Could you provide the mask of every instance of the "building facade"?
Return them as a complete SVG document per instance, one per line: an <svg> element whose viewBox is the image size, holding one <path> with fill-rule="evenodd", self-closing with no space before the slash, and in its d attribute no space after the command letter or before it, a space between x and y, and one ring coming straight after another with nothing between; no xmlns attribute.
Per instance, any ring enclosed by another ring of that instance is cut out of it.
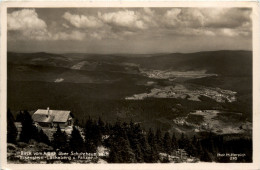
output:
<svg viewBox="0 0 260 170"><path fill-rule="evenodd" d="M35 124L37 124L42 127L48 127L50 128L60 126L60 128L65 128L73 125L73 120L72 116L71 111L63 110L50 110L48 107L45 111L45 109L39 109L33 114L32 118Z"/></svg>

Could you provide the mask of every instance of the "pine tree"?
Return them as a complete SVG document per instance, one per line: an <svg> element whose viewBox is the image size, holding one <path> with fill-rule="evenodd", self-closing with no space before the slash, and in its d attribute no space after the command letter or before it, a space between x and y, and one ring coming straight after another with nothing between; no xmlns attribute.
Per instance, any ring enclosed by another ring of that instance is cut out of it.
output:
<svg viewBox="0 0 260 170"><path fill-rule="evenodd" d="M94 144L93 140L89 139L86 139L85 142L85 148L86 152L91 153L95 153L97 149L97 147L95 143Z"/></svg>
<svg viewBox="0 0 260 170"><path fill-rule="evenodd" d="M136 162L135 155L133 151L130 146L129 141L125 139L122 137L118 137L115 142L115 143L114 147L111 148L115 148L117 153L118 153L117 156L120 163L132 163Z"/></svg>
<svg viewBox="0 0 260 170"><path fill-rule="evenodd" d="M161 130L159 129L157 129L155 137L156 145L156 146L158 150L158 151L162 151L162 147L163 149L162 145L163 145L162 141L162 137Z"/></svg>
<svg viewBox="0 0 260 170"><path fill-rule="evenodd" d="M38 141L44 143L48 145L50 144L50 141L48 137L43 131L42 128L39 133L39 136Z"/></svg>
<svg viewBox="0 0 260 170"><path fill-rule="evenodd" d="M187 151L190 155L194 156L198 156L198 148L196 147L197 145L197 141L198 143L196 136L194 135L190 145L189 146Z"/></svg>
<svg viewBox="0 0 260 170"><path fill-rule="evenodd" d="M23 143L24 142L28 143L30 139L32 139L36 136L37 136L39 135L34 133L36 133L35 131L35 127L33 125L33 121L31 117L31 116L28 111L25 110L22 117L22 130L20 135L20 139Z"/></svg>
<svg viewBox="0 0 260 170"><path fill-rule="evenodd" d="M219 135L218 138L217 144L219 151L219 152L224 153L225 152L224 147L224 140L223 135Z"/></svg>
<svg viewBox="0 0 260 170"><path fill-rule="evenodd" d="M73 129L71 134L70 143L69 141L70 148L72 151L83 152L84 150L84 142L82 137L78 129L74 126L73 125Z"/></svg>
<svg viewBox="0 0 260 170"><path fill-rule="evenodd" d="M100 131L102 135L105 133L105 125L101 118L99 116L98 122L98 126Z"/></svg>
<svg viewBox="0 0 260 170"><path fill-rule="evenodd" d="M159 154L157 150L155 149L157 148L150 147L150 149L148 151L149 156L147 162L148 163L154 163L158 162L159 158Z"/></svg>
<svg viewBox="0 0 260 170"><path fill-rule="evenodd" d="M21 110L18 115L17 113L16 120L16 122L22 122L23 120L23 114Z"/></svg>
<svg viewBox="0 0 260 170"><path fill-rule="evenodd" d="M214 144L213 133L210 131L208 139L209 148L209 152L212 153L216 153L216 149Z"/></svg>
<svg viewBox="0 0 260 170"><path fill-rule="evenodd" d="M155 140L154 142L154 134L151 128L150 127L147 135L147 139L148 143L150 146L154 144Z"/></svg>
<svg viewBox="0 0 260 170"><path fill-rule="evenodd" d="M56 149L65 150L67 147L67 135L63 132L61 130L59 125L58 124L56 132L53 134L53 138L52 145L54 149Z"/></svg>
<svg viewBox="0 0 260 170"><path fill-rule="evenodd" d="M190 145L190 142L188 138L184 136L183 132L181 135L181 137L178 141L178 144L181 149L184 149Z"/></svg>
<svg viewBox="0 0 260 170"><path fill-rule="evenodd" d="M110 133L111 127L110 129L111 125L110 124L106 122L104 129L106 129L104 131L104 135L109 135Z"/></svg>
<svg viewBox="0 0 260 170"><path fill-rule="evenodd" d="M143 162L144 162L144 157L140 144L137 142L136 142L132 145L131 149L132 149L135 156L135 160L140 163Z"/></svg>
<svg viewBox="0 0 260 170"><path fill-rule="evenodd" d="M192 145L196 146L197 142L197 139L195 135L194 134L192 141Z"/></svg>
<svg viewBox="0 0 260 170"><path fill-rule="evenodd" d="M169 132L166 132L163 139L163 148L166 153L170 154L172 149L171 148L171 140Z"/></svg>
<svg viewBox="0 0 260 170"><path fill-rule="evenodd" d="M95 142L94 143L95 134L92 132L94 132L93 129L94 124L91 118L89 117L86 123L85 124L84 132L85 136L85 148L87 152L92 153L96 152L97 146Z"/></svg>
<svg viewBox="0 0 260 170"><path fill-rule="evenodd" d="M197 151L197 153L196 157L200 158L203 154L203 149L201 143L200 139L199 141L198 139L195 147Z"/></svg>
<svg viewBox="0 0 260 170"><path fill-rule="evenodd" d="M184 144L183 143L185 139L184 134L183 132L181 135L181 137L178 141L178 144L181 149L185 148L184 147Z"/></svg>
<svg viewBox="0 0 260 170"><path fill-rule="evenodd" d="M17 134L18 134L16 127L14 123L14 118L9 108L7 111L7 142L10 143L16 143Z"/></svg>
<svg viewBox="0 0 260 170"><path fill-rule="evenodd" d="M128 135L133 135L129 133L132 130L126 130L126 128L127 126L122 125L120 121L117 121L111 129L112 129L112 131L108 139L109 143L108 145L110 149L110 152L113 153L109 158L110 161L115 160L114 158L116 157L116 161L117 159L119 163L130 163L138 161L136 159L136 157L135 152L139 152L141 155L141 148L139 148L139 151L137 151L139 146L138 143L135 143L136 137L133 138L131 142L132 142L132 147L128 138ZM134 148L134 144L136 150L132 149L133 146Z"/></svg>
<svg viewBox="0 0 260 170"><path fill-rule="evenodd" d="M211 162L212 160L209 155L208 151L205 150L204 149L200 158L201 161L207 162Z"/></svg>
<svg viewBox="0 0 260 170"><path fill-rule="evenodd" d="M140 138L140 143L141 149L143 156L144 162L148 162L150 158L149 152L150 150L149 145L147 141L146 137L143 133Z"/></svg>
<svg viewBox="0 0 260 170"><path fill-rule="evenodd" d="M108 162L111 163L119 163L118 157L115 149L113 148L112 147L108 158Z"/></svg>
<svg viewBox="0 0 260 170"><path fill-rule="evenodd" d="M176 150L178 147L177 139L176 138L174 133L173 132L172 137L171 146L172 150Z"/></svg>
<svg viewBox="0 0 260 170"><path fill-rule="evenodd" d="M127 135L130 143L130 145L135 155L135 158L137 162L144 162L146 155L145 155L147 151L147 140L146 142L145 138L142 133L142 130L139 124L133 124L127 132L129 134ZM126 125L125 125L126 127L128 126Z"/></svg>
<svg viewBox="0 0 260 170"><path fill-rule="evenodd" d="M117 137L124 137L122 138L127 139L128 138L126 132L123 127L120 121L116 121L113 127L112 128L112 134Z"/></svg>
<svg viewBox="0 0 260 170"><path fill-rule="evenodd" d="M92 127L92 135L93 139L92 137L94 143L96 146L96 147L101 145L102 141L102 135L101 130L99 126L96 121L94 121Z"/></svg>
<svg viewBox="0 0 260 170"><path fill-rule="evenodd" d="M157 146L155 142L155 136L151 128L150 128L148 133L147 136L147 140L150 147L148 151L149 157L147 162L149 163L153 163L158 161L159 157L158 151L157 150Z"/></svg>

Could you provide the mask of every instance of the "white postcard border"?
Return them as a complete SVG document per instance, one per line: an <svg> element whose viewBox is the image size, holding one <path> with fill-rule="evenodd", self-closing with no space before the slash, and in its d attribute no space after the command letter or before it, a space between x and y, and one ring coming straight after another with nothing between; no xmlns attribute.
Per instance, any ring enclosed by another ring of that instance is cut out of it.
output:
<svg viewBox="0 0 260 170"><path fill-rule="evenodd" d="M259 8L259 3L255 2L188 2L121 2L111 2L107 1L103 2L50 2L30 2L2 2L1 7L1 58L0 62L1 66L0 79L0 96L1 94L0 103L0 109L1 113L0 117L1 139L0 149L1 169L30 169L34 170L47 169L98 169L242 169L240 170L249 169L260 169L260 149L259 145L260 133L260 107L259 103L260 91L260 60L259 51L260 43ZM253 163L189 163L167 164L7 164L6 134L7 130L6 126L7 90L7 57L6 59L7 51L7 7L38 7L43 8L47 7L52 8L67 7L65 8L78 7L82 8L85 7L118 7L122 8L131 7L251 7L253 10L252 14L253 28Z"/></svg>

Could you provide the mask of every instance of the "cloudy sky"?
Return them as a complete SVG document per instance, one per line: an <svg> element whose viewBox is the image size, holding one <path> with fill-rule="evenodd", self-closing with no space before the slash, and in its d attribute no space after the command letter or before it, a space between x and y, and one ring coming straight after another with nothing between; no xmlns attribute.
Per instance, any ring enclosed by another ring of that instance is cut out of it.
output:
<svg viewBox="0 0 260 170"><path fill-rule="evenodd" d="M37 52L41 51L58 53L73 52L100 53L153 53L176 52L189 52L219 50L252 50L252 32L251 9L247 8L18 8L20 9L9 8L7 16L8 42L8 51L25 52Z"/></svg>

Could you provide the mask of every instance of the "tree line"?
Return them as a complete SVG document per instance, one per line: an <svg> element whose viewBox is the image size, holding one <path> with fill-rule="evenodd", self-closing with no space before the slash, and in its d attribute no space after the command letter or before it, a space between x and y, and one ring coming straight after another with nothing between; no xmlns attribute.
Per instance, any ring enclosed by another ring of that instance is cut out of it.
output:
<svg viewBox="0 0 260 170"><path fill-rule="evenodd" d="M43 131L35 126L31 117L28 111L24 111L17 115L16 120L21 122L22 128L19 141L27 143L32 139L38 142L41 142L53 147L53 149L67 152L72 151L93 153L97 152L98 146L104 146L110 149L107 161L110 163L140 163L144 162L148 163L165 162L169 162L168 158L161 159L160 153L165 153L171 155L178 149L184 149L188 155L195 157L205 162L210 162L214 161L219 162L230 162L229 158L223 157L221 158L217 157L217 153L238 153L236 152L244 153L248 156L241 158L242 162L252 162L252 139L247 139L241 138L226 140L223 135L216 135L212 133L206 133L199 136L197 135L189 138L182 133L180 138L176 138L175 133L171 134L167 131L163 133L160 128L154 130L150 128L148 131L144 130L139 124L131 121L129 123L118 120L114 123L105 123L100 117L97 121L89 117L83 125L80 128L76 120L70 135L68 135L58 126L56 130L53 134L53 138L52 142ZM7 115L7 143L17 143L17 130L14 124L15 120L10 110L8 108Z"/></svg>
<svg viewBox="0 0 260 170"><path fill-rule="evenodd" d="M32 119L31 116L28 111L26 111L20 112L16 118L16 120L13 116L9 108L7 111L7 142L10 143L16 143L17 141L18 130L17 129L14 123L15 121L17 122L21 122L22 128L22 129L19 136L19 141L22 142L28 143L30 139L32 139L38 142L40 142L45 143L49 145L50 143L48 136L41 130L43 129L38 129L34 124Z"/></svg>

